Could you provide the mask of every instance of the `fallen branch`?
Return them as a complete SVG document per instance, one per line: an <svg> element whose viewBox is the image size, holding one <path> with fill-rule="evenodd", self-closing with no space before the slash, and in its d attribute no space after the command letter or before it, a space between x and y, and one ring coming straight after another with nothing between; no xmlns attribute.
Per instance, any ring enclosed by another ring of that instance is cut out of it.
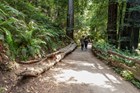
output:
<svg viewBox="0 0 140 93"><path fill-rule="evenodd" d="M75 49L76 49L77 45L74 43L72 43L66 47L62 49L57 52L55 52L51 54L47 55L47 57L41 60L41 62L36 66L38 67L29 67L27 68L23 71L16 75L19 75L17 76L32 77L36 77L41 74L45 72L45 71L49 69L56 64L56 63L61 61L66 55L70 53Z"/></svg>
<svg viewBox="0 0 140 93"><path fill-rule="evenodd" d="M18 62L18 63L23 64L30 64L35 63L40 61L42 59L33 59L35 60L23 61Z"/></svg>
<svg viewBox="0 0 140 93"><path fill-rule="evenodd" d="M42 62L46 60L51 57L52 57L57 54L61 52L59 51L55 51L57 52L54 52L50 54L46 55L47 56L41 59L40 57L40 59L36 59L27 61L20 61L17 63L24 64L28 64L26 65L31 64L39 62Z"/></svg>
<svg viewBox="0 0 140 93"><path fill-rule="evenodd" d="M24 71L16 75L21 76L23 76L28 77L26 76L34 77L39 76L37 75L41 74L47 70L48 69L43 67L41 68L28 68Z"/></svg>

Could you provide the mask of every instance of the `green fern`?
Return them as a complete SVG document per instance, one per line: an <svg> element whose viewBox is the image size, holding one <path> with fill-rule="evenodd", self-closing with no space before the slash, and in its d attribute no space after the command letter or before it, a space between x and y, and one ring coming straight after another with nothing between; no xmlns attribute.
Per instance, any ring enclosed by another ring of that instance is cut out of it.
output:
<svg viewBox="0 0 140 93"><path fill-rule="evenodd" d="M57 26L49 20L45 13L43 13L40 9L35 7L33 4L28 1L25 2L21 0L17 0L11 1L9 0L5 0L0 3L0 35L4 36L4 41L6 45L8 48L8 55L12 57L12 59L18 58L22 58L20 59L25 60L29 58L27 57L32 57L41 55L49 51L49 50L54 51L59 47L57 42L61 43L59 38L61 35L61 37L65 36L58 26Z"/></svg>
<svg viewBox="0 0 140 93"><path fill-rule="evenodd" d="M10 18L9 19L4 21L0 23L0 26L10 25L18 20L13 17L12 17Z"/></svg>
<svg viewBox="0 0 140 93"><path fill-rule="evenodd" d="M8 47L11 52L12 57L10 58L14 59L16 54L16 47L14 43L13 37L10 31L5 28L3 28L4 33L5 31L6 37L6 42L8 45Z"/></svg>

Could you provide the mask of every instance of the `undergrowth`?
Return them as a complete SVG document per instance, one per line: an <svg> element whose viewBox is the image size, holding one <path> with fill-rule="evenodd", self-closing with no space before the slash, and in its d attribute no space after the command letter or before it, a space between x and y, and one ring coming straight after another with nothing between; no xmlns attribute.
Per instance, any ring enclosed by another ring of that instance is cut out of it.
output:
<svg viewBox="0 0 140 93"><path fill-rule="evenodd" d="M133 58L137 58L138 60L139 55L135 52L133 52L133 53L127 50L126 51L122 51L118 49L117 49L113 46L112 46L106 42L104 41L106 40L100 39L102 40L97 41L99 42L93 43L93 47L101 51L102 51L101 56L104 56L101 58L105 57L103 58L108 59L110 58L115 61L126 64L127 66L135 68L135 62L122 58L115 56L111 55L110 57L108 53L109 50L120 54L124 56L130 57ZM140 89L140 81L136 79L131 71L123 69L123 68L116 67L112 67L114 71L122 76L125 80L129 81L138 88Z"/></svg>
<svg viewBox="0 0 140 93"><path fill-rule="evenodd" d="M127 50L125 51L123 51L119 49L115 48L116 47L109 44L106 42L104 42L106 41L102 39L97 42L92 45L95 47L95 48L100 50L103 51L105 57L109 57L108 52L109 50L115 52L124 56L134 58L139 59L140 57L136 52L131 52ZM122 58L115 56L112 55L111 58L125 64L131 67L135 65L135 63L133 61Z"/></svg>
<svg viewBox="0 0 140 93"><path fill-rule="evenodd" d="M140 81L138 79L134 78L134 77L133 73L127 70L125 70L121 68L113 67L113 70L117 73L121 75L125 80L129 81L135 86L139 89L140 89Z"/></svg>
<svg viewBox="0 0 140 93"><path fill-rule="evenodd" d="M4 93L4 90L1 86L0 89L0 93Z"/></svg>
<svg viewBox="0 0 140 93"><path fill-rule="evenodd" d="M27 60L44 57L47 54L65 46L66 46L69 41L70 41L66 36L64 32L59 26L52 22L48 16L38 8L28 1L28 0L25 2L21 0L9 1L11 0L5 0L0 2L0 42L1 40L4 44L5 49L6 47L6 53L11 60L17 60L15 59L22 60Z"/></svg>

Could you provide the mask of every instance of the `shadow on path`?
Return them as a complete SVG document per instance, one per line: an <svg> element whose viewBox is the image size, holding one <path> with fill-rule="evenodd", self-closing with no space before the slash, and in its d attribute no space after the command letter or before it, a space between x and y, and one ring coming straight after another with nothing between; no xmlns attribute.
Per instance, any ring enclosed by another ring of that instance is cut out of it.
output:
<svg viewBox="0 0 140 93"><path fill-rule="evenodd" d="M140 93L140 91L128 82L122 79L120 76L113 72L113 70L107 66L102 62L95 57L93 55L91 51L90 50L91 46L89 44L89 49L85 51L81 51L80 48L76 49L74 52L69 55L54 67L50 69L50 70L36 78L34 78L26 82L25 83L26 80L21 83L17 83L20 85L18 87L14 88L14 90L10 93Z"/></svg>
<svg viewBox="0 0 140 93"><path fill-rule="evenodd" d="M138 89L137 89L132 85L126 81L124 80L110 69L110 68L93 56L89 48L87 51L82 51L79 49L78 49L75 51L63 60L62 61L62 62L58 64L55 68L51 69L51 76L48 77L51 77L46 80L52 80L57 86L49 93L65 93L63 90L67 90L67 93L140 93Z"/></svg>

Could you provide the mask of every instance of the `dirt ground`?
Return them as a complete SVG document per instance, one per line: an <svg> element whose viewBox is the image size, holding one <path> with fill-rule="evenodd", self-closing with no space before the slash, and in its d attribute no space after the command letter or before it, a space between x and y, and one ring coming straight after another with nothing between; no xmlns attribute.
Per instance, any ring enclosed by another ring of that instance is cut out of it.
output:
<svg viewBox="0 0 140 93"><path fill-rule="evenodd" d="M6 91L3 93L140 93L140 90L134 87L133 85L126 81L114 72L111 68L107 66L102 62L95 57L93 55L90 49L82 51L79 48L69 55L64 59L48 71L41 75L36 78L24 78L20 79L20 77L17 81L17 78L15 74L10 74L9 76L10 71L9 73L0 72L0 87L3 89L0 89L0 90L4 89Z"/></svg>

